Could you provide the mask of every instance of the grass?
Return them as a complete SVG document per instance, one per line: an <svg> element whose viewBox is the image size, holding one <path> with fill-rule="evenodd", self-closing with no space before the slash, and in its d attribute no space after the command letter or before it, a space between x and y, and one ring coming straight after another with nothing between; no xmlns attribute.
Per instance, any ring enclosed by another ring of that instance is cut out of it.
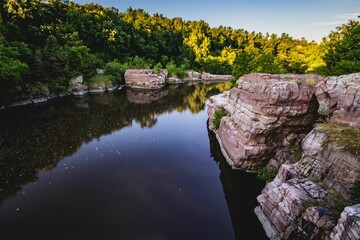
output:
<svg viewBox="0 0 360 240"><path fill-rule="evenodd" d="M114 76L108 75L99 74L92 77L87 81L88 86L91 87L98 88L96 87L101 87L112 86L115 81L116 83L116 79Z"/></svg>
<svg viewBox="0 0 360 240"><path fill-rule="evenodd" d="M216 110L214 114L214 120L213 118L212 122L217 130L218 126L219 128L220 122L222 117L225 116L225 110L223 109L218 109L220 110Z"/></svg>
<svg viewBox="0 0 360 240"><path fill-rule="evenodd" d="M267 167L261 167L255 170L255 171L257 174L257 178L258 178L266 182L271 182L275 177L277 173L278 172L270 171L269 171L265 168Z"/></svg>
<svg viewBox="0 0 360 240"><path fill-rule="evenodd" d="M326 121L322 123L318 123L315 125L315 129L328 135L328 141L336 143L341 146L358 154L360 150L360 128L358 127L352 127L348 125L339 124L330 122L331 121Z"/></svg>
<svg viewBox="0 0 360 240"><path fill-rule="evenodd" d="M291 78L284 78L287 79L289 81L293 82L299 85L305 83L311 87L315 87L315 85L319 82L315 79L311 78L305 79L305 82L303 79Z"/></svg>

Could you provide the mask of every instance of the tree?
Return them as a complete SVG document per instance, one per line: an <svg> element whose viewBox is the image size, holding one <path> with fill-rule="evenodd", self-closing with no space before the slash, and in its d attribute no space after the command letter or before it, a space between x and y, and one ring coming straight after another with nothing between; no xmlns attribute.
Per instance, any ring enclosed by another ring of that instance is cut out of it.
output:
<svg viewBox="0 0 360 240"><path fill-rule="evenodd" d="M353 20L337 28L338 32L331 32L327 39L323 40L328 42L328 50L324 57L324 60L327 66L319 69L320 73L327 75L340 75L352 73L356 72L360 72L360 25L359 21L353 21Z"/></svg>

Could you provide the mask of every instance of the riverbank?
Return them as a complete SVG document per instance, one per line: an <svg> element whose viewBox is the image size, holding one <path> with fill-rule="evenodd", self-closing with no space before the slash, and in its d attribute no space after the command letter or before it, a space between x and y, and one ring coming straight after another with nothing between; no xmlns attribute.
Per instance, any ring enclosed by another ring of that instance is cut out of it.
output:
<svg viewBox="0 0 360 240"><path fill-rule="evenodd" d="M103 94L123 89L125 87L136 90L156 90L164 88L165 86L180 85L180 84L195 85L201 83L208 84L215 83L228 82L232 79L232 75L217 75L203 72L202 74L194 71L186 71L186 77L182 79L174 77L169 77L166 69L159 72L151 69L129 69L125 74L125 85L113 84L94 87L95 86L88 86L84 83L82 75L70 80L69 86L67 90L57 94L48 92L41 96L32 98L32 97L23 100L17 101L4 105L0 105L0 110L8 108L28 105L33 104L41 104L53 99L68 96L80 97L89 94Z"/></svg>

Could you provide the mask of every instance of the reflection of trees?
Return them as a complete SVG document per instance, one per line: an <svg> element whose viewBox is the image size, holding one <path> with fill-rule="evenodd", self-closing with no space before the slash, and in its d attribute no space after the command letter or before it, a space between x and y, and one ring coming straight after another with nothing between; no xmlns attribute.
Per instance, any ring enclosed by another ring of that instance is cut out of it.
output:
<svg viewBox="0 0 360 240"><path fill-rule="evenodd" d="M36 180L38 170L45 169L53 169L62 158L74 154L85 143L129 125L134 121L140 124L140 126L149 128L155 125L159 114L175 111L183 111L191 107L183 100L186 95L192 95L196 88L185 86L167 90L168 94L160 99L147 104L135 104L128 101L125 91L108 94L94 95L78 99L72 97L55 100L51 103L35 107L31 106L2 110L0 121L0 202L20 190L22 185L32 182Z"/></svg>
<svg viewBox="0 0 360 240"><path fill-rule="evenodd" d="M209 130L208 131L211 155L218 164L221 172L220 177L223 187L224 192L236 237L236 239L268 239L265 234L260 223L257 218L254 212L254 208L258 205L255 198L260 194L265 184L257 178L255 174L248 173L243 170L234 170L226 161L223 155L222 155L220 146L213 132ZM253 230L254 226L256 230Z"/></svg>
<svg viewBox="0 0 360 240"><path fill-rule="evenodd" d="M187 103L187 104L189 108L192 113L197 113L204 109L206 100L209 96L209 95L213 95L224 91L229 89L230 87L230 83L225 83L223 84L201 84L195 85L195 90L189 95L184 97L184 102Z"/></svg>

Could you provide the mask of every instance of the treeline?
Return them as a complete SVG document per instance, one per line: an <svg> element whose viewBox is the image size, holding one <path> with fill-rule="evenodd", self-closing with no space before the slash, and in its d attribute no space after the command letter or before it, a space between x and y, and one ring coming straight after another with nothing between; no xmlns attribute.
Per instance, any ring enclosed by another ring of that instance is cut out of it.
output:
<svg viewBox="0 0 360 240"><path fill-rule="evenodd" d="M252 32L221 26L213 29L205 21L185 21L180 18L169 19L160 14L150 15L141 9L135 10L130 8L125 12L120 12L115 8L105 8L96 4L81 5L65 0L0 0L0 104L31 96L39 96L47 92L57 93L66 90L70 79L82 74L87 82L95 75L97 68L105 69L105 75L111 77L111 81L121 81L122 75L127 68L169 68L172 74L181 77L186 69L222 74L233 74L235 78L251 72L286 73L304 73L315 72L328 75L336 75L360 71L359 21L352 21L339 27L319 44L301 39L294 39L285 33L280 36Z"/></svg>

